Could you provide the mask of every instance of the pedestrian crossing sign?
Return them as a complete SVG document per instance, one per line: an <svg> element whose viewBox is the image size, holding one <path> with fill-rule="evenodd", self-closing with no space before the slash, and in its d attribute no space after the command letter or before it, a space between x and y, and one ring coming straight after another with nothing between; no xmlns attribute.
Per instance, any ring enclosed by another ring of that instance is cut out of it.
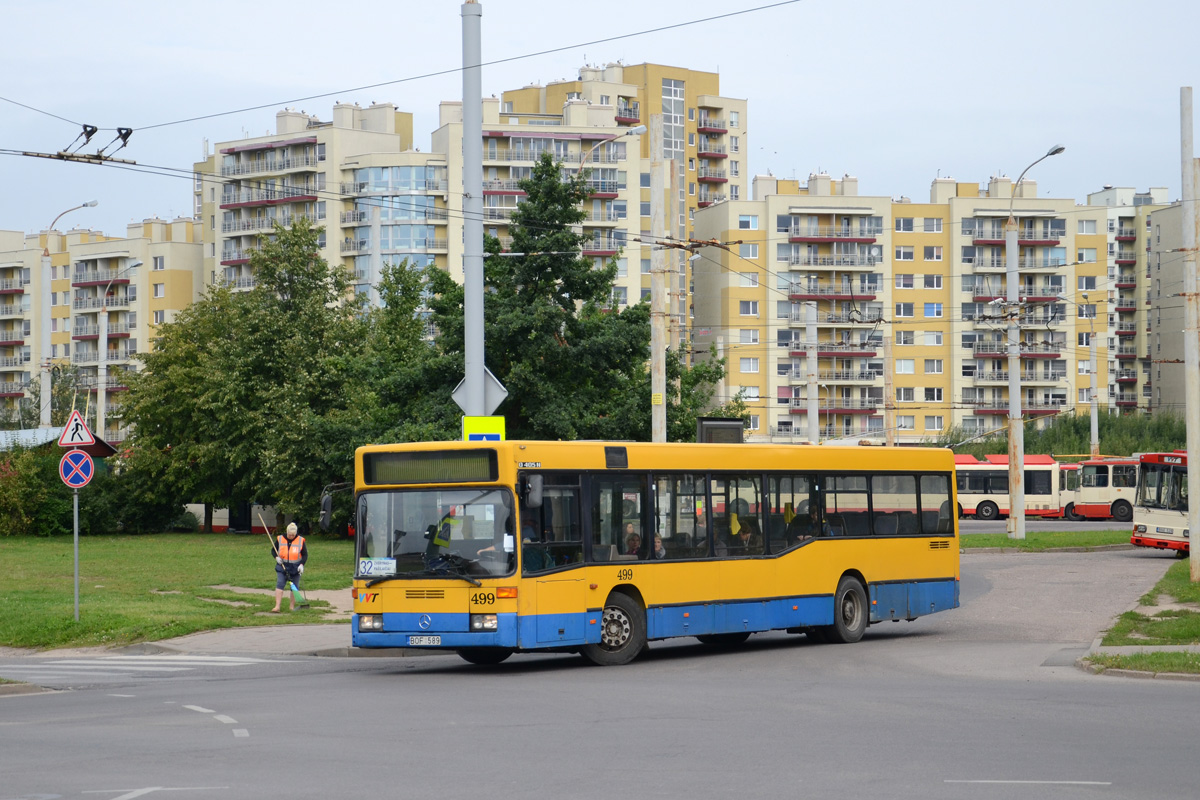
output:
<svg viewBox="0 0 1200 800"><path fill-rule="evenodd" d="M78 410L73 410L62 432L58 441L59 446L68 448L92 445L96 443L95 438Z"/></svg>

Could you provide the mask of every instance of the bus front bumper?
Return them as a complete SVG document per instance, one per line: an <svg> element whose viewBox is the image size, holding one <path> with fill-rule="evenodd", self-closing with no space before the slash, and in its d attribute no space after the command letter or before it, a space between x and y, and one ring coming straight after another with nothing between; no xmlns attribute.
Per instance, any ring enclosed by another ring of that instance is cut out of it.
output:
<svg viewBox="0 0 1200 800"><path fill-rule="evenodd" d="M468 631L469 618L467 614L439 614L383 613L383 630L361 631L359 619L360 615L356 613L352 617L352 646L362 648L397 648L452 649L478 647L501 647L516 648L518 644L517 614L513 613L497 614L497 629L493 631Z"/></svg>

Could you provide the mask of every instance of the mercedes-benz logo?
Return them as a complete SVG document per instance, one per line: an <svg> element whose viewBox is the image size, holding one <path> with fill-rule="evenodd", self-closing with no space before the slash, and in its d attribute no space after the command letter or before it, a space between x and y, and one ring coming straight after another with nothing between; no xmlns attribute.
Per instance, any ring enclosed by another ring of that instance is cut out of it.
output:
<svg viewBox="0 0 1200 800"><path fill-rule="evenodd" d="M419 627L423 630L427 630L431 627L432 623L432 617L428 614L423 614L420 618L418 622Z"/></svg>

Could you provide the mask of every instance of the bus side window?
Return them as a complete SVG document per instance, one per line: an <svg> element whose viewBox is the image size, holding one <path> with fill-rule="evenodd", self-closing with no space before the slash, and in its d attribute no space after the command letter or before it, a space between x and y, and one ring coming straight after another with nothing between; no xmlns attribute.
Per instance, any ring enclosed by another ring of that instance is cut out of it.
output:
<svg viewBox="0 0 1200 800"><path fill-rule="evenodd" d="M646 508L645 488L642 478L636 475L614 475L610 473L602 477L597 476L592 479L592 527L591 546L592 560L608 560L607 556L615 551L621 560L645 558L649 545L642 536L642 515ZM626 527L631 524L639 539L637 552L626 552L632 542L625 535Z"/></svg>

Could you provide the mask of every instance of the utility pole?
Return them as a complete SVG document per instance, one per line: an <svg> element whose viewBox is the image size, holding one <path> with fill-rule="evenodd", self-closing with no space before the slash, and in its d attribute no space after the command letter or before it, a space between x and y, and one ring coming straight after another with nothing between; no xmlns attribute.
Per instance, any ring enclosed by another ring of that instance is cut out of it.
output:
<svg viewBox="0 0 1200 800"><path fill-rule="evenodd" d="M665 357L666 339L665 274L666 248L662 246L651 246L651 388L652 442L666 442L666 402ZM662 115L651 116L650 125L650 144L651 154L650 177L651 231L652 239L660 242L665 241L664 196L665 183L664 179Z"/></svg>
<svg viewBox="0 0 1200 800"><path fill-rule="evenodd" d="M894 331L889 331L884 341L884 421L886 446L891 447L895 445L894 378L893 380L894 364L892 357L892 347L894 335Z"/></svg>
<svg viewBox="0 0 1200 800"><path fill-rule="evenodd" d="M1007 302L1004 307L1008 318L1007 332L1008 356L1009 425L1008 436L1009 480L1009 513L1006 526L1008 538L1021 540L1025 539L1023 468L1024 448L1020 370L1019 293L1019 247L1016 218L1012 215L1010 201L1010 214L1005 225ZM1015 197L1017 183L1012 188Z"/></svg>
<svg viewBox="0 0 1200 800"><path fill-rule="evenodd" d="M1200 238L1200 210L1196 202L1197 184L1200 180L1200 165L1194 157L1192 87L1181 87L1180 99L1181 117L1181 153L1182 195L1181 218L1186 321L1184 349L1185 359L1186 442L1190 461L1200 454L1200 371L1197 367L1200 362L1200 299L1197 294L1197 243ZM1188 493L1191 498L1200 496L1200 464L1188 466ZM1188 519L1189 531L1200 531L1200 502L1193 502L1189 504ZM1190 579L1193 583L1200 582L1200 558L1190 558Z"/></svg>
<svg viewBox="0 0 1200 800"><path fill-rule="evenodd" d="M482 6L475 0L466 0L461 7L462 27L462 100L464 245L463 250L464 286L464 358L465 368L463 409L467 416L485 416L492 410L486 408L485 391L484 329L483 207L481 40Z"/></svg>

